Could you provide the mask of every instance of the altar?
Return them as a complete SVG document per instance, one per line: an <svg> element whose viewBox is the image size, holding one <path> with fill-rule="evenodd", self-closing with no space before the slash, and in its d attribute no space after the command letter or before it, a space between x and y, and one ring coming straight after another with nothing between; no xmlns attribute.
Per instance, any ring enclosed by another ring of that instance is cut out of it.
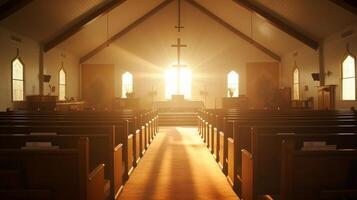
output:
<svg viewBox="0 0 357 200"><path fill-rule="evenodd" d="M197 125L197 111L204 107L203 101L197 101L185 100L183 95L172 95L172 99L165 101L157 101L153 103L153 107L158 110L159 120L159 126L177 126L186 125L193 126Z"/></svg>
<svg viewBox="0 0 357 200"><path fill-rule="evenodd" d="M171 100L161 101L155 101L153 104L154 109L169 111L195 111L203 108L204 106L203 102L201 101L195 101L187 100L183 98L183 95L173 95Z"/></svg>

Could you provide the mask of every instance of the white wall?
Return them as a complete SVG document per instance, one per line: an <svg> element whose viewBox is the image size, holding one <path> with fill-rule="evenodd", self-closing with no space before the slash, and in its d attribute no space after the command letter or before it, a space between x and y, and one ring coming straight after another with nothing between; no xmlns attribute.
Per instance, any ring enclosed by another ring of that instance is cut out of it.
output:
<svg viewBox="0 0 357 200"><path fill-rule="evenodd" d="M240 75L240 94L246 94L246 89L245 70L247 62L273 62L274 60L239 37L199 11L185 2L183 8L182 23L185 27L179 35L173 27L177 24L176 9L176 4L172 4L147 20L143 23L84 63L93 64L115 64L116 68L116 94L120 97L120 82L121 74L128 70L134 74L134 91L138 97L145 97L145 99L150 99L148 93L154 86L158 93L154 100L163 100L165 92L164 77L165 70L176 61L176 49L172 48L170 44L175 44L178 37L181 37L181 42L189 46L182 49L182 58L192 70L193 75L192 92L192 100L204 100L199 91L206 88L209 94L206 105L214 108L216 99L219 107L221 98L226 96L226 75L231 70L236 70Z"/></svg>
<svg viewBox="0 0 357 200"><path fill-rule="evenodd" d="M59 72L62 66L63 66L64 70L66 73L66 97L71 98L71 97L78 98L79 96L79 79L80 75L79 70L79 61L78 57L76 57L68 53L62 51L58 49L53 49L45 54L44 61L44 74L48 74L51 75L51 79L50 84L56 87L55 91L55 95L59 95ZM44 94L49 94L49 89L48 84L44 84Z"/></svg>
<svg viewBox="0 0 357 200"><path fill-rule="evenodd" d="M355 56L357 56L357 24L347 27L343 30L329 36L322 42L323 54L323 60L325 69L325 73L330 71L331 75L325 77L325 85L337 85L336 92L336 109L348 109L352 106L356 106L356 101L342 101L340 92L341 88L341 64L346 54L346 47L349 43L349 51ZM287 54L282 57L282 86L288 87L292 87L292 71L296 61L296 65L300 70L301 91L303 99L313 96L315 100L315 108L317 108L317 90L316 86L318 86L319 82L312 81L311 73L315 72L319 72L319 54L318 52L307 47L303 47ZM354 34L342 39L341 34L349 30L353 30ZM304 86L308 85L308 91L304 91Z"/></svg>
<svg viewBox="0 0 357 200"><path fill-rule="evenodd" d="M24 63L25 67L25 95L39 94L39 85L38 81L39 67L39 43L25 36L16 33L4 28L0 27L0 94L0 111L2 111L9 107L12 107L11 96L11 61L16 57L17 47L19 50L19 55ZM66 69L68 76L68 84L67 88L69 97L79 97L79 58L73 56L58 49L54 49L44 55L44 66L45 74L53 75L52 76L51 84L56 85L56 89L58 89L58 83L57 79L61 61L63 59L64 63L64 68ZM14 36L21 38L21 42L16 42L10 39ZM62 53L66 54L66 59L61 56ZM47 94L49 90L45 90L45 94ZM47 89L48 85L45 85L45 89Z"/></svg>
<svg viewBox="0 0 357 200"><path fill-rule="evenodd" d="M305 46L293 52L289 53L282 57L281 78L281 87L289 87L293 88L292 86L293 82L292 81L294 67L298 67L300 74L300 98L305 100L313 96L314 101L314 105L317 106L317 86L319 86L319 81L313 81L311 73L319 73L319 61L318 52L308 47ZM307 90L305 89L307 85ZM291 93L291 98L293 95Z"/></svg>

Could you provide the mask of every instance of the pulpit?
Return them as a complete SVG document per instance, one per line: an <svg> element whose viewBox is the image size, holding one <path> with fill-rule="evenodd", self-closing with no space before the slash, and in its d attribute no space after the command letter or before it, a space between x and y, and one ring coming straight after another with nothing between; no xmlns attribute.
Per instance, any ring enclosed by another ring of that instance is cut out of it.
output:
<svg viewBox="0 0 357 200"><path fill-rule="evenodd" d="M172 95L172 101L175 102L182 102L186 99L184 99L184 95Z"/></svg>
<svg viewBox="0 0 357 200"><path fill-rule="evenodd" d="M27 108L27 110L38 111L54 111L56 106L57 96L43 95L29 95L31 96L26 96Z"/></svg>
<svg viewBox="0 0 357 200"><path fill-rule="evenodd" d="M335 91L336 85L326 85L324 86L319 86L318 89L318 109L321 110L334 110L335 108Z"/></svg>
<svg viewBox="0 0 357 200"><path fill-rule="evenodd" d="M113 109L138 109L142 108L140 98L114 98L113 103Z"/></svg>
<svg viewBox="0 0 357 200"><path fill-rule="evenodd" d="M242 95L243 96L235 97L226 97L222 98L222 107L225 109L233 108L240 109L248 109L249 107L249 105L247 97Z"/></svg>

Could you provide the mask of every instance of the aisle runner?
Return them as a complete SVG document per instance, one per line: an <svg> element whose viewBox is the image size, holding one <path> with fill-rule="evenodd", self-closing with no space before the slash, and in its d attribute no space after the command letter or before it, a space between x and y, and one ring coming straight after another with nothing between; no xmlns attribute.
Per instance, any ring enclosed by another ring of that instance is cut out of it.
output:
<svg viewBox="0 0 357 200"><path fill-rule="evenodd" d="M220 170L218 166L198 135L195 128L165 127L160 129L159 133L139 164L126 184L122 193L119 198L121 200L161 200L165 199L172 200L194 199L211 200L229 200L238 199L228 183L225 176Z"/></svg>

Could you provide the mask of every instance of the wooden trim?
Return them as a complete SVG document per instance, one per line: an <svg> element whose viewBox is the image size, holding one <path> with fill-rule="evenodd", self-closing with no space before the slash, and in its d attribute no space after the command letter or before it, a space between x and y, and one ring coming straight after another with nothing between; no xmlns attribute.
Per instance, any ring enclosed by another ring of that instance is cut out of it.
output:
<svg viewBox="0 0 357 200"><path fill-rule="evenodd" d="M108 46L113 42L120 38L143 22L150 17L155 14L166 6L174 0L165 0L165 1L156 7L151 10L141 17L116 34L110 38L105 42L100 45L96 48L92 50L88 53L79 59L81 64L88 60L89 59Z"/></svg>
<svg viewBox="0 0 357 200"><path fill-rule="evenodd" d="M21 9L26 6L30 3L34 1L32 0L9 0L0 7L0 21L4 20L6 18L15 13Z"/></svg>
<svg viewBox="0 0 357 200"><path fill-rule="evenodd" d="M280 61L282 61L281 60L280 56L268 49L250 37L246 35L245 34L226 22L222 19L217 16L201 5L193 0L185 0L193 6L200 10L202 12L207 15L212 19L226 28L237 35L238 36L251 44L268 55L275 60Z"/></svg>
<svg viewBox="0 0 357 200"><path fill-rule="evenodd" d="M104 15L112 10L126 1L127 0L111 0L103 5L99 5L94 11L91 10L80 16L75 19L75 22L70 27L66 29L62 32L58 34L53 38L48 41L44 44L44 52L46 52L50 50L73 35L78 32L90 23L97 19L101 16Z"/></svg>
<svg viewBox="0 0 357 200"><path fill-rule="evenodd" d="M99 175L99 172L103 171L105 166L104 164L99 164L94 170L89 173L88 178L89 181L92 181L95 176L97 176L98 173Z"/></svg>
<svg viewBox="0 0 357 200"><path fill-rule="evenodd" d="M357 2L354 0L329 0L332 2L346 10L356 15L357 15Z"/></svg>
<svg viewBox="0 0 357 200"><path fill-rule="evenodd" d="M317 50L319 47L319 43L310 37L294 28L281 20L277 17L267 12L265 8L262 8L252 3L251 1L247 0L232 0L236 3L250 11L258 16L262 17L264 19L272 25L296 39L313 49Z"/></svg>

